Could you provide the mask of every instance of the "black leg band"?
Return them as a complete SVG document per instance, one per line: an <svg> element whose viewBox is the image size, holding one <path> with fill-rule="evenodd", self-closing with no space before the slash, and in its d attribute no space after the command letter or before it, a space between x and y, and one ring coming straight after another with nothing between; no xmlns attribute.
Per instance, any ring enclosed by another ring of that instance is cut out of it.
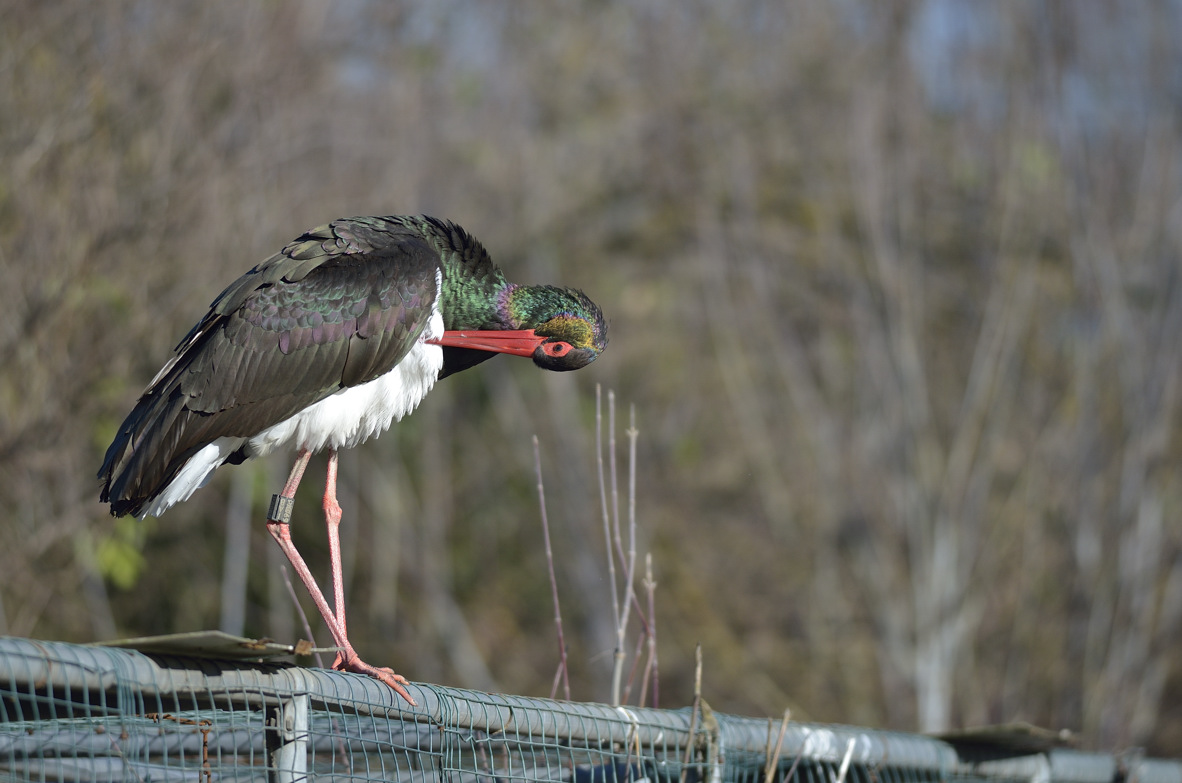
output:
<svg viewBox="0 0 1182 783"><path fill-rule="evenodd" d="M277 494L272 496L268 512L268 521L284 524L290 524L291 519L294 507L294 499Z"/></svg>

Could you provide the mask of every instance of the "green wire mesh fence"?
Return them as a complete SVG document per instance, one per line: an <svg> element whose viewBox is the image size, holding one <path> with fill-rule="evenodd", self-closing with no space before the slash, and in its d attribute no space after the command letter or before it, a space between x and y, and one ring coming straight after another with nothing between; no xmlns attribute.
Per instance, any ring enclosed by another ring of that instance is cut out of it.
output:
<svg viewBox="0 0 1182 783"><path fill-rule="evenodd" d="M929 737L814 724L789 723L774 760L779 731L769 731L769 721L716 714L692 716L691 710L649 710L508 696L413 683L408 689L419 705L410 708L384 686L366 677L282 664L219 660L0 637L0 780L52 781L377 780L477 783L762 783L770 767L773 783L923 783L927 781L1021 781L1037 783L1182 783L1182 763L1075 751L951 743Z"/></svg>

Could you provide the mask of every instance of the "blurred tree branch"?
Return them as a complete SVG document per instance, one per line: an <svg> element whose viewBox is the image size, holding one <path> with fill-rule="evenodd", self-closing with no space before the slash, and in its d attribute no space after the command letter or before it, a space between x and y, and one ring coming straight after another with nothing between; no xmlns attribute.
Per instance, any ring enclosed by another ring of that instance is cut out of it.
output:
<svg viewBox="0 0 1182 783"><path fill-rule="evenodd" d="M755 0L601 4L241 2L10 2L0 9L0 269L0 536L0 604L7 633L71 639L213 627L222 615L223 528L233 481L224 475L137 540L125 541L97 502L93 473L120 417L220 287L304 229L340 215L423 211L455 219L481 237L512 279L582 286L606 307L612 347L587 375L548 378L500 360L446 381L416 414L341 468L358 517L348 536L356 610L397 667L453 682L546 692L552 613L536 531L528 432L554 450L546 500L570 525L551 531L562 595L601 597L605 572L589 440L595 382L618 389L646 421L635 486L646 509L645 546L661 566L664 703L692 693L694 641L703 641L719 708L916 729L1020 719L1082 730L1086 743L1108 749L1132 743L1175 754L1182 745L1182 525L1182 440L1177 429L1182 301L1182 129L1177 116L1177 11L1167 4L1116 10L1099 4L769 4ZM272 571L255 561L235 576L226 617L263 636L294 634L291 607ZM575 694L605 681L615 637L610 609L590 600L564 605L568 642L595 665L571 667ZM144 547L144 570L131 590L101 579L83 541ZM251 551L270 551L256 526Z"/></svg>

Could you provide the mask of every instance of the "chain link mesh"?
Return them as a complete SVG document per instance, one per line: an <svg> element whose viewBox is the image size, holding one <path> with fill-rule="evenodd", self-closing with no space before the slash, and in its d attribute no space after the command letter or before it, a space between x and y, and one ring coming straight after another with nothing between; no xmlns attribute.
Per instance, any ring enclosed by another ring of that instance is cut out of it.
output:
<svg viewBox="0 0 1182 783"><path fill-rule="evenodd" d="M481 783L763 783L773 737L768 721L715 714L710 721L693 721L690 710L650 710L556 701L415 684L408 689L419 705L410 708L383 685L366 677L284 664L228 662L0 637L0 780L95 781L332 780ZM927 737L838 726L790 723L785 733L771 783L923 783L927 781L1063 783L1182 783L1182 763L1060 750L1023 754L961 754L953 744Z"/></svg>

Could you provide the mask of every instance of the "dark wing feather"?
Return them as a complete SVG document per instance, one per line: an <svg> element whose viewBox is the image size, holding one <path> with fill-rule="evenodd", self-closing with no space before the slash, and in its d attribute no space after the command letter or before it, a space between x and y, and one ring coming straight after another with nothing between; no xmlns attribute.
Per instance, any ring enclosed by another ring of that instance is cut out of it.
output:
<svg viewBox="0 0 1182 783"><path fill-rule="evenodd" d="M110 502L113 514L136 513L169 483L192 455L221 436L250 437L345 387L365 383L390 371L419 339L436 300L440 255L416 232L391 219L361 218L334 222L307 233L227 287L212 304L209 312L177 347L178 354L145 391L108 450L98 477L105 482L100 499Z"/></svg>

